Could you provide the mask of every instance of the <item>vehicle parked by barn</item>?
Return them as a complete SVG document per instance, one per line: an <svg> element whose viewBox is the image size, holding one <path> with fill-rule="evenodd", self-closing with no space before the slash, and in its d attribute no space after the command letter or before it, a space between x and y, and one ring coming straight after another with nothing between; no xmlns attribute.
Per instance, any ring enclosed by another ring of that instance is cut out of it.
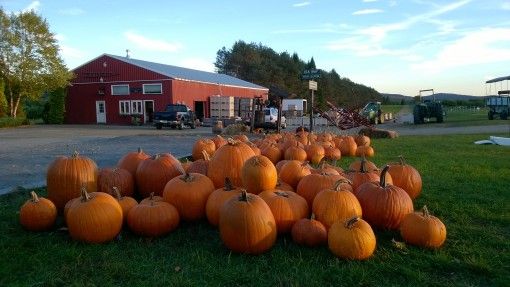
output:
<svg viewBox="0 0 510 287"><path fill-rule="evenodd" d="M154 115L154 126L158 129L162 129L163 126L171 127L173 129L177 128L181 131L186 125L192 129L196 129L196 117L194 112L185 105L181 104L170 104L166 106L165 111L155 112Z"/></svg>

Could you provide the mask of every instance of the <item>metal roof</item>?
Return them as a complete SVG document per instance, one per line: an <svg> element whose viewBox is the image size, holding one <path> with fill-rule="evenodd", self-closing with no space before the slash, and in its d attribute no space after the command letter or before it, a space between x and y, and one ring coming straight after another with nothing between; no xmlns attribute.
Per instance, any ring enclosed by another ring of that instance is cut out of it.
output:
<svg viewBox="0 0 510 287"><path fill-rule="evenodd" d="M105 54L105 55L124 62L170 77L174 79L185 80L232 86L252 88L253 89L268 89L266 88L225 74L221 74L197 70L152 62L118 56L109 54Z"/></svg>
<svg viewBox="0 0 510 287"><path fill-rule="evenodd" d="M502 81L506 80L510 80L510 76L503 76L505 77L500 77L486 81L486 83L493 83Z"/></svg>

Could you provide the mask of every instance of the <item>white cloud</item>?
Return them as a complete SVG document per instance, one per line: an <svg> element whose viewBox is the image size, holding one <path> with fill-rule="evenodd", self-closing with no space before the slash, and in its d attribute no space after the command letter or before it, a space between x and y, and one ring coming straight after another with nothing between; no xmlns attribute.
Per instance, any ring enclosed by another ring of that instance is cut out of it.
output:
<svg viewBox="0 0 510 287"><path fill-rule="evenodd" d="M411 65L411 69L423 71L430 73L438 73L448 69L495 62L510 61L510 28L485 28L466 34L461 38L446 46L438 53L434 59Z"/></svg>
<svg viewBox="0 0 510 287"><path fill-rule="evenodd" d="M307 6L311 4L311 2L307 1L304 2L296 3L291 6L296 7L302 7Z"/></svg>
<svg viewBox="0 0 510 287"><path fill-rule="evenodd" d="M504 2L503 4L502 2L501 8L504 10L510 10L510 2Z"/></svg>
<svg viewBox="0 0 510 287"><path fill-rule="evenodd" d="M364 10L359 10L352 13L352 15L362 15L373 14L385 12L383 10L379 9L362 9Z"/></svg>
<svg viewBox="0 0 510 287"><path fill-rule="evenodd" d="M64 9L61 9L57 12L62 15L73 16L81 15L85 13L86 12L82 9L78 8L68 8Z"/></svg>
<svg viewBox="0 0 510 287"><path fill-rule="evenodd" d="M124 32L124 37L131 43L137 47L144 50L149 51L171 52L176 52L182 49L183 45L178 42L168 42L164 40L148 38L144 36L131 31Z"/></svg>
<svg viewBox="0 0 510 287"><path fill-rule="evenodd" d="M334 34L341 34L339 33L345 34L347 29L351 28L350 27L349 25L344 23L338 24L326 23L312 28L298 29L285 29L277 30L270 32L273 34L298 34L302 33L309 34L327 33Z"/></svg>
<svg viewBox="0 0 510 287"><path fill-rule="evenodd" d="M30 3L27 7L22 10L22 12L27 12L32 11L32 10L37 12L39 7L40 7L41 3L38 1L34 1Z"/></svg>
<svg viewBox="0 0 510 287"><path fill-rule="evenodd" d="M181 61L180 60L179 66L187 68L193 69L210 72L214 72L215 71L215 67L213 63L209 60L204 59L200 58L188 58Z"/></svg>

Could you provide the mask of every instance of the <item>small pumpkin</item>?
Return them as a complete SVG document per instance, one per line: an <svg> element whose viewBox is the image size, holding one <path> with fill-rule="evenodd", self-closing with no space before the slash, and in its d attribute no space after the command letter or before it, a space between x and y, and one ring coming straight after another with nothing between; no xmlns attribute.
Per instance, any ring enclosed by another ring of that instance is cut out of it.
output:
<svg viewBox="0 0 510 287"><path fill-rule="evenodd" d="M355 194L359 201L363 211L363 216L366 221L376 228L387 229L395 229L399 228L402 221L405 216L413 211L413 202L407 193L399 187L392 185L386 183L386 174L390 166L386 166L383 170L379 182L366 182L360 186Z"/></svg>
<svg viewBox="0 0 510 287"><path fill-rule="evenodd" d="M130 172L126 170L121 168L116 167L114 168L104 168L99 171L98 176L98 185L97 192L103 192L108 193L115 196L112 188L116 187L120 190L122 195L127 196L133 196L134 192L134 181L133 176Z"/></svg>
<svg viewBox="0 0 510 287"><path fill-rule="evenodd" d="M150 157L150 156L143 152L144 151L140 148L135 152L130 152L126 154L118 161L117 166L118 167L129 171L132 175L134 179L136 175L136 171L140 162Z"/></svg>
<svg viewBox="0 0 510 287"><path fill-rule="evenodd" d="M124 224L127 220L127 215L131 209L132 208L137 205L138 205L138 203L134 198L127 196L123 196L117 187L113 187L112 189L115 196L117 200L121 207L123 214L123 218Z"/></svg>
<svg viewBox="0 0 510 287"><path fill-rule="evenodd" d="M207 176L207 172L209 164L210 158L209 154L205 151L202 151L203 154L203 158L195 161L191 163L188 169L183 170L189 173L199 173Z"/></svg>
<svg viewBox="0 0 510 287"><path fill-rule="evenodd" d="M247 193L243 190L240 195L232 198L226 202L220 209L219 224L220 237L225 246L234 252L250 254L258 254L268 251L274 244L277 237L277 229L275 220L271 210L263 199L256 195Z"/></svg>
<svg viewBox="0 0 510 287"><path fill-rule="evenodd" d="M371 142L370 137L366 136L362 133L360 133L354 138L357 145L360 146L370 146Z"/></svg>
<svg viewBox="0 0 510 287"><path fill-rule="evenodd" d="M30 191L31 199L27 201L22 205L20 209L20 213L19 217L20 223L26 230L33 231L42 231L51 229L54 225L57 217L57 209L53 202L43 197L39 197L34 191Z"/></svg>
<svg viewBox="0 0 510 287"><path fill-rule="evenodd" d="M283 157L282 152L275 144L270 144L261 149L261 155L266 156L274 164L278 163L282 158Z"/></svg>
<svg viewBox="0 0 510 287"><path fill-rule="evenodd" d="M312 173L311 172L307 162L304 163L299 161L294 160L290 160L285 163L281 168L279 174L280 179L291 186L295 189L302 178Z"/></svg>
<svg viewBox="0 0 510 287"><path fill-rule="evenodd" d="M214 142L210 139L201 138L203 139L198 139L194 144L192 150L192 157L194 161L196 161L200 159L204 159L204 151L210 156L212 156L216 150L216 146Z"/></svg>
<svg viewBox="0 0 510 287"><path fill-rule="evenodd" d="M422 189L422 181L420 173L412 166L406 163L403 156L399 156L401 162L397 163L393 163L389 164L390 168L389 167L388 173L392 176L393 184L405 190L413 200L418 197L421 193Z"/></svg>
<svg viewBox="0 0 510 287"><path fill-rule="evenodd" d="M282 234L290 232L294 223L300 219L308 217L309 212L309 208L305 199L292 191L271 190L267 190L260 193L259 195L267 204L271 210L275 220L278 234Z"/></svg>
<svg viewBox="0 0 510 287"><path fill-rule="evenodd" d="M332 188L324 189L317 194L313 202L312 211L315 215L317 220L324 224L327 230L337 221L345 222L348 219L355 217L362 217L362 210L359 202L355 195L350 191L342 188L343 184L346 180L342 179L336 182Z"/></svg>
<svg viewBox="0 0 510 287"><path fill-rule="evenodd" d="M277 178L277 173L276 169L274 165L270 159L263 155L255 156L248 159L244 164L242 168L241 173L242 186L246 189L248 193L258 194L265 190L270 190L276 188Z"/></svg>
<svg viewBox="0 0 510 287"><path fill-rule="evenodd" d="M216 149L216 150L220 148L219 147L223 146L223 145L227 144L227 140L225 139L220 135L217 135L214 137L210 139L215 143Z"/></svg>
<svg viewBox="0 0 510 287"><path fill-rule="evenodd" d="M351 136L344 136L342 139L341 143L340 141L340 146L336 146L340 149L342 157L343 156L355 156L357 147L357 145L353 137Z"/></svg>
<svg viewBox="0 0 510 287"><path fill-rule="evenodd" d="M327 243L328 238L327 231L325 227L321 222L314 219L312 214L312 218L303 218L299 220L293 225L291 230L291 234L293 241L300 245L304 245L310 247L314 247L322 245Z"/></svg>
<svg viewBox="0 0 510 287"><path fill-rule="evenodd" d="M352 182L352 185L354 193L356 193L358 188L364 183L369 182L375 181L379 181L380 179L380 175L378 170L368 170L366 167L366 161L363 157L360 163L360 168L358 171L352 172L349 174ZM391 177L387 172L385 182L391 184L392 182Z"/></svg>
<svg viewBox="0 0 510 287"><path fill-rule="evenodd" d="M97 192L89 194L84 187L81 190L81 196L79 200L75 200L68 210L66 216L66 221L70 235L73 239L89 243L103 243L114 239L121 230L123 219L122 209L119 203L109 194Z"/></svg>
<svg viewBox="0 0 510 287"><path fill-rule="evenodd" d="M224 203L233 197L241 193L241 188L234 187L229 179L225 177L225 182L224 187L217 189L211 193L207 200L206 207L206 216L210 224L214 226L218 226L219 222L219 215L220 209Z"/></svg>
<svg viewBox="0 0 510 287"><path fill-rule="evenodd" d="M359 146L357 147L355 155L359 157L363 156L368 157L374 157L375 153L374 148L370 146L366 146L362 145L364 146Z"/></svg>
<svg viewBox="0 0 510 287"><path fill-rule="evenodd" d="M402 237L407 243L431 249L436 249L441 247L446 239L447 231L446 233L446 228L442 221L436 217L431 215L430 214L426 206L424 206L420 212L415 212L407 214L402 221L400 228L400 233Z"/></svg>
<svg viewBox="0 0 510 287"><path fill-rule="evenodd" d="M348 170L349 172L358 171L360 170L361 166L361 162L364 161L365 169L366 170L368 171L379 170L376 164L362 156L362 157L354 161L349 165Z"/></svg>
<svg viewBox="0 0 510 287"><path fill-rule="evenodd" d="M329 230L328 235L328 245L331 252L338 257L351 260L363 260L369 258L375 250L376 246L376 237L370 225L365 221L357 217L343 221L338 221L333 224Z"/></svg>
<svg viewBox="0 0 510 287"><path fill-rule="evenodd" d="M127 223L131 231L136 234L145 237L158 237L166 234L176 229L179 224L180 218L178 211L174 206L166 202L151 200L145 204L139 204L133 207L129 212L127 216Z"/></svg>
<svg viewBox="0 0 510 287"><path fill-rule="evenodd" d="M163 193L163 199L177 208L178 211L181 218L186 221L195 221L205 217L205 207L209 196L214 190L214 184L207 176L197 173L184 173L184 175L173 178L165 185Z"/></svg>
<svg viewBox="0 0 510 287"><path fill-rule="evenodd" d="M305 161L307 158L307 154L305 150L299 146L299 144L296 140L296 145L291 146L286 149L284 155L284 159L287 160L292 160Z"/></svg>

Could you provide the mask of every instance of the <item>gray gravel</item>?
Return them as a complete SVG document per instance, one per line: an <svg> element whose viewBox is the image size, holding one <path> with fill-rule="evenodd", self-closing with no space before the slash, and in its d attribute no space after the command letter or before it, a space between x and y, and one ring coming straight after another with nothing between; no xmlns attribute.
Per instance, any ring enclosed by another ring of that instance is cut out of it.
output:
<svg viewBox="0 0 510 287"><path fill-rule="evenodd" d="M212 137L211 127L203 127L193 130L187 129L182 131L169 129L157 130L153 127L147 126L136 127L132 126L73 125L53 126L47 124L16 128L0 129L0 194L4 194L14 190L18 187L28 188L45 185L46 168L56 157L62 155L70 155L76 150L82 155L92 158L101 167L115 166L122 155L130 151L135 151L139 146L148 154L168 152L177 157L181 157L191 154L192 146L198 137ZM506 125L463 127L437 127L432 124L419 126L388 123L381 126L381 128L395 130L401 135L417 135L450 134L460 133L465 134L481 133L492 134L510 134L510 126ZM349 133L353 133L357 130L350 130Z"/></svg>

